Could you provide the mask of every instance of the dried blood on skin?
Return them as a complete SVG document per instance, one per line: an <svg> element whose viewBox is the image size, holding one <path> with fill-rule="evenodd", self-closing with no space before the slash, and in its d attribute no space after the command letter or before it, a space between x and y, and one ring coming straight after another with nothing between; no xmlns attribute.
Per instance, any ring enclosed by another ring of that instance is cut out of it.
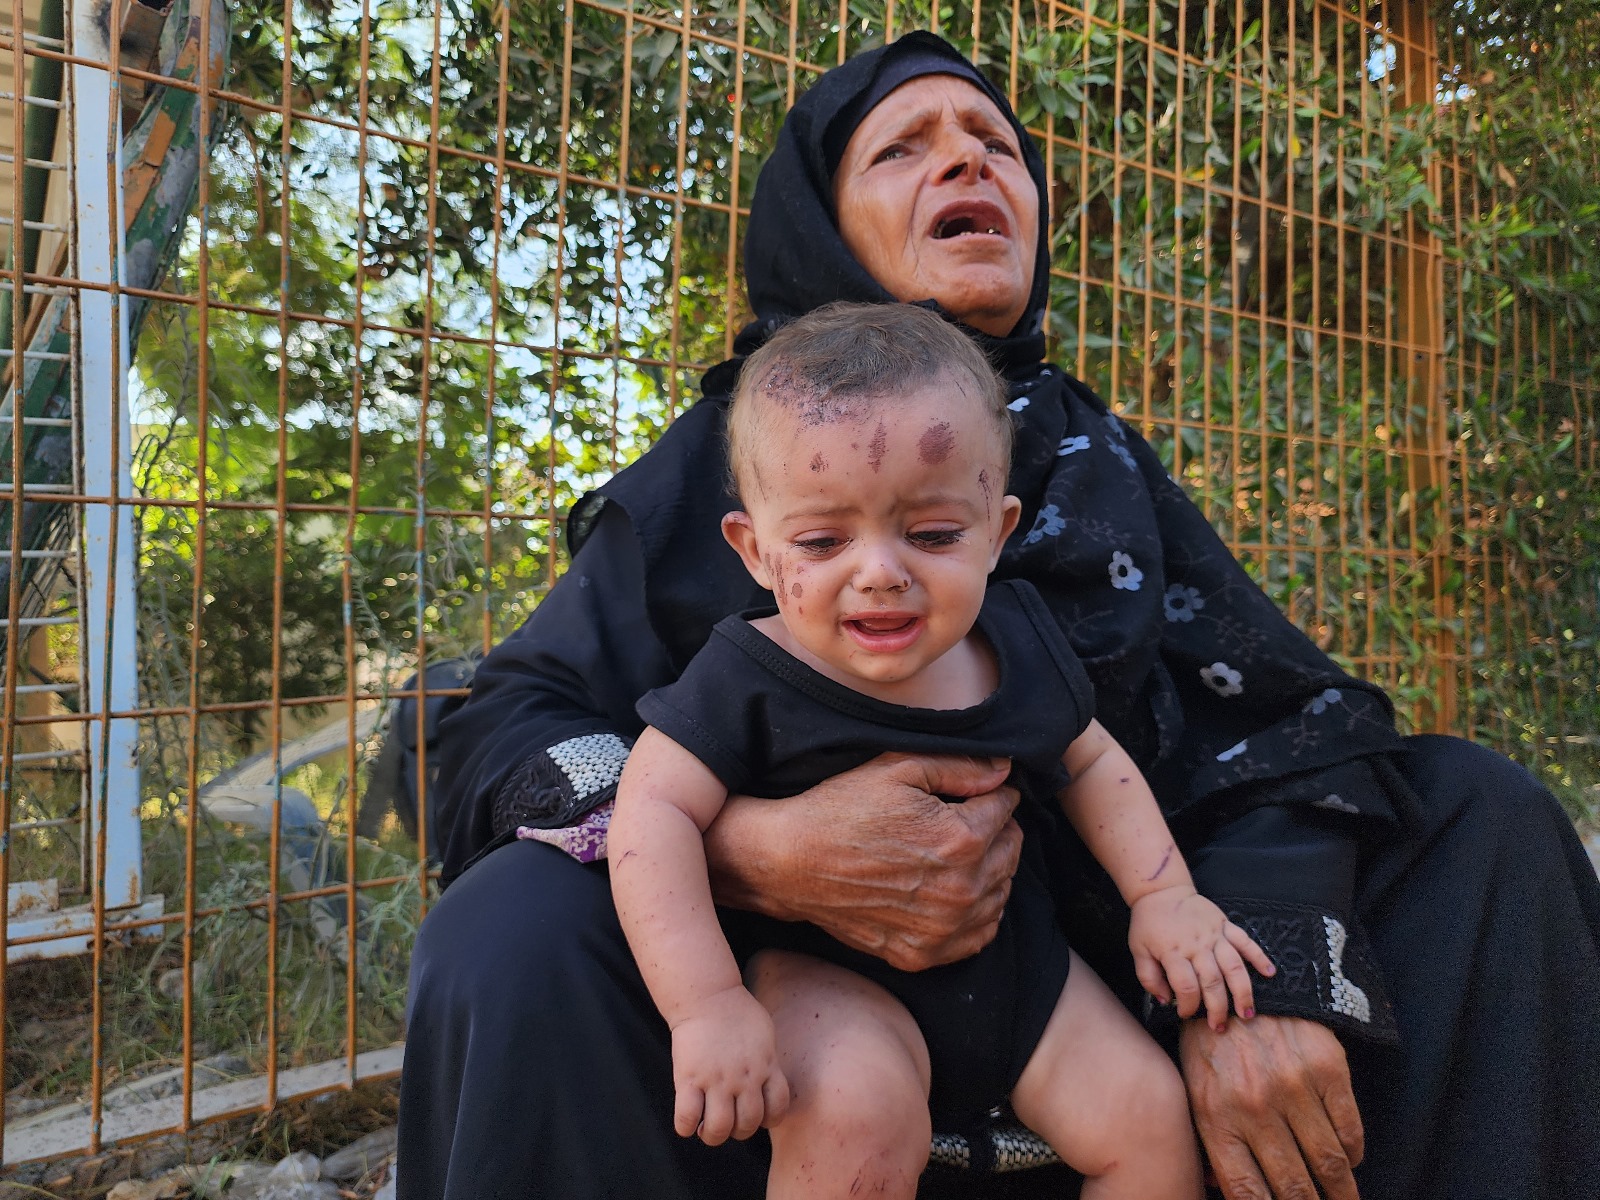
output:
<svg viewBox="0 0 1600 1200"><path fill-rule="evenodd" d="M986 519L991 514L992 502L992 489L986 469L981 469L977 481L983 493L985 500Z"/></svg>
<svg viewBox="0 0 1600 1200"><path fill-rule="evenodd" d="M774 594L781 597L785 590L784 562L780 555L765 555L764 560Z"/></svg>
<svg viewBox="0 0 1600 1200"><path fill-rule="evenodd" d="M885 422L880 418L868 447L867 463L874 472L880 471L882 461L887 451L887 430Z"/></svg>
<svg viewBox="0 0 1600 1200"><path fill-rule="evenodd" d="M795 582L790 589L790 595L797 600L803 596L803 590L800 583Z"/></svg>
<svg viewBox="0 0 1600 1200"><path fill-rule="evenodd" d="M918 449L919 459L923 464L933 466L943 463L954 450L956 438L949 422L938 422L928 427L919 440Z"/></svg>
<svg viewBox="0 0 1600 1200"><path fill-rule="evenodd" d="M810 469L813 473L820 473L825 472L828 468L828 462L821 452L817 452L809 463Z"/></svg>
<svg viewBox="0 0 1600 1200"><path fill-rule="evenodd" d="M833 394L818 384L800 379L788 365L778 364L755 387L756 391L792 413L801 426L806 428L842 421L857 421L865 418L867 399L861 396Z"/></svg>

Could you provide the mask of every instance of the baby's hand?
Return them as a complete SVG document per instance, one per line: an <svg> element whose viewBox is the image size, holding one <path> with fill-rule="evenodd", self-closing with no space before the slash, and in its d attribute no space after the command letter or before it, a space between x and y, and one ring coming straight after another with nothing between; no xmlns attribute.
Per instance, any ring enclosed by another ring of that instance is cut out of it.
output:
<svg viewBox="0 0 1600 1200"><path fill-rule="evenodd" d="M1274 976L1276 969L1265 953L1240 927L1230 922L1216 905L1187 886L1175 886L1146 894L1133 903L1129 939L1139 980L1147 991L1166 1004L1176 996L1179 1017L1188 1018L1198 1013L1203 999L1209 1025L1218 1032L1226 1026L1230 992L1235 1010L1244 1020L1254 1016L1253 995L1246 960L1264 976Z"/></svg>
<svg viewBox="0 0 1600 1200"><path fill-rule="evenodd" d="M712 996L672 1027L672 1060L676 1094L674 1120L676 1132L682 1136L698 1135L707 1146L718 1146L730 1136L742 1140L751 1137L760 1126L775 1127L786 1113L790 1098L789 1085L777 1062L773 1022L764 1007L741 985Z"/></svg>

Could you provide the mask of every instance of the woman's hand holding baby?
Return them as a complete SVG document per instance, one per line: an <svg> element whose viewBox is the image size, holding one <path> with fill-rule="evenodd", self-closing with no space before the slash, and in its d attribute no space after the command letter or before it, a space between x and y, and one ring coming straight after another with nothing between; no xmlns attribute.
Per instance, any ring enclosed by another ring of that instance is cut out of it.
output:
<svg viewBox="0 0 1600 1200"><path fill-rule="evenodd" d="M675 1100L674 1123L677 1134L687 1137L697 1134L707 1146L718 1146L729 1138L745 1140L762 1127L773 1128L785 1117L790 1101L790 1088L777 1060L773 1022L765 1008L742 985L711 994L671 1026Z"/></svg>
<svg viewBox="0 0 1600 1200"><path fill-rule="evenodd" d="M1021 852L1022 834L1012 817L1019 795L1005 784L1010 762L886 753L788 800L731 799L707 833L705 844L716 901L788 921L808 920L850 947L875 955L900 970L918 971L974 955L994 938ZM939 797L965 798L962 804L947 803Z"/></svg>
<svg viewBox="0 0 1600 1200"><path fill-rule="evenodd" d="M1195 1016L1203 1004L1208 1024L1218 1032L1226 1026L1230 994L1235 1013L1246 1020L1254 1015L1253 993L1246 961L1264 976L1272 976L1277 970L1265 953L1240 927L1231 922L1219 908L1185 882L1146 893L1133 902L1129 938L1138 978L1147 991L1165 1004L1176 1000L1179 1017Z"/></svg>

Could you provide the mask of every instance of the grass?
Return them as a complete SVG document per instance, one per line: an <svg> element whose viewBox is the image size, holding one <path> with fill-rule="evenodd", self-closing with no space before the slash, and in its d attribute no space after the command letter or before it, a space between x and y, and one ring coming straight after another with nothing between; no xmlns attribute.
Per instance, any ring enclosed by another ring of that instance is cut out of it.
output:
<svg viewBox="0 0 1600 1200"><path fill-rule="evenodd" d="M402 875L403 882L359 891L353 997L347 965L346 896L277 905L276 1013L269 1004L268 971L272 929L265 909L246 906L270 892L266 841L224 829L207 831L195 863L197 908L219 910L194 923L191 985L194 1056L237 1055L252 1073L266 1069L270 1021L275 1014L278 1066L289 1067L340 1057L347 1052L352 1000L357 1050L381 1047L401 1037L409 954L421 910L415 851L404 853L404 834L386 829L385 844L358 842L357 880ZM183 967L183 924L176 921L161 940L107 948L96 980L92 955L16 964L7 971L5 1088L39 1099L66 1100L86 1094L91 1074L90 1029L96 985L101 997L103 1087L181 1063L184 1043L182 995L170 973ZM166 893L167 912L182 911L184 878L183 829L169 817L145 822L148 889ZM342 838L335 864L343 875Z"/></svg>

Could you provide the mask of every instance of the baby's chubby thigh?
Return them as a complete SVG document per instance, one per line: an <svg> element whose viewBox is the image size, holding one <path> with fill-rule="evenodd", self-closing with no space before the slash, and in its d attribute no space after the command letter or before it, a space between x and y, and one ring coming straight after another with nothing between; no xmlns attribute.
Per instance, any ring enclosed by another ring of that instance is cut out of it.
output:
<svg viewBox="0 0 1600 1200"><path fill-rule="evenodd" d="M1067 1164L1087 1178L1081 1195L1087 1200L1200 1199L1200 1165L1183 1082L1175 1066L1088 966L1074 953L1065 987L1040 1041L1011 1094L1012 1109L1022 1122L1045 1139Z"/></svg>
<svg viewBox="0 0 1600 1200"><path fill-rule="evenodd" d="M791 1087L791 1103L787 1116L771 1133L773 1153L767 1200L862 1195L913 1198L929 1154L931 1130L927 1101L930 1082L929 1056L922 1034L904 1006L880 986L848 970L807 955L781 950L762 950L750 960L745 973L747 986L773 1017L779 1061Z"/></svg>

